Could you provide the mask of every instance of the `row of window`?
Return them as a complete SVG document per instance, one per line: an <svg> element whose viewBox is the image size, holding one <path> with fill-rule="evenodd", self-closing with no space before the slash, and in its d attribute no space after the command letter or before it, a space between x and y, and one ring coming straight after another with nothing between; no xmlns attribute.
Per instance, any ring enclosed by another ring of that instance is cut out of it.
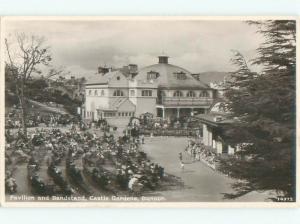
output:
<svg viewBox="0 0 300 224"><path fill-rule="evenodd" d="M125 96L124 92L121 90L116 90L113 92L113 96ZM152 90L142 90L142 94L140 95L145 96L152 96ZM130 93L131 96L134 96L135 95L135 91L133 90L131 90ZM92 96L93 93L92 90L89 90L88 95L91 96ZM94 96L98 96L98 91L96 90L94 90ZM100 96L104 96L105 95L104 90L101 90L101 92Z"/></svg>
<svg viewBox="0 0 300 224"><path fill-rule="evenodd" d="M124 92L121 90L115 90L113 94L113 96L125 96ZM142 96L152 96L152 90L142 90ZM178 90L179 91L175 91L173 95L175 97L182 97L184 96L183 92ZM195 92L193 91L189 91L188 93L187 91L186 97L197 97ZM206 91L202 91L199 95L199 97L209 97L209 93ZM133 96L135 95L135 91L133 90L131 90L130 93L131 96ZM105 95L104 90L101 90L100 96L104 96ZM98 92L96 89L94 92L94 96L98 96ZM89 90L89 96L93 95L92 94L92 90ZM164 92L162 92L162 95L164 95Z"/></svg>
<svg viewBox="0 0 300 224"><path fill-rule="evenodd" d="M109 117L117 117L115 116L122 117L132 117L134 116L134 112L104 112L104 117L108 118Z"/></svg>
<svg viewBox="0 0 300 224"><path fill-rule="evenodd" d="M133 112L104 112L103 116L107 118L108 117L117 117L115 116L122 117L133 117L135 113ZM94 112L86 111L85 113L85 117L94 117ZM98 111L98 116L101 116L100 111Z"/></svg>
<svg viewBox="0 0 300 224"><path fill-rule="evenodd" d="M147 74L147 79L149 80L153 80L158 78L159 77L159 73L154 71L149 71ZM185 73L181 71L179 72L175 72L174 75L178 80L185 80L187 78L186 73Z"/></svg>
<svg viewBox="0 0 300 224"><path fill-rule="evenodd" d="M100 96L104 96L105 94L104 90L101 90L100 95ZM91 90L89 90L88 95L91 96L93 95L93 91ZM96 90L94 90L94 96L98 96L98 91Z"/></svg>
<svg viewBox="0 0 300 224"><path fill-rule="evenodd" d="M115 90L113 94L113 96L124 96L124 92L121 90ZM91 90L89 90L88 95L90 96L94 95L92 96L98 96L98 90L94 90L94 92ZM99 97L100 96L105 96L105 94L104 90L101 90Z"/></svg>
<svg viewBox="0 0 300 224"><path fill-rule="evenodd" d="M184 95L182 91L175 91L173 95L175 97L183 97ZM188 93L187 91L186 97L196 97L196 93L193 91L189 91ZM202 91L199 95L199 97L209 97L209 93L206 91Z"/></svg>

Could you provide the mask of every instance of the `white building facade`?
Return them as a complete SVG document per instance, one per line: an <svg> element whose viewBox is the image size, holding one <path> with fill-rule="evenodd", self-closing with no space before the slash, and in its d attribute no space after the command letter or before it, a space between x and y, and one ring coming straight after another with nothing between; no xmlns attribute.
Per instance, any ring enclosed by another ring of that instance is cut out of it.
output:
<svg viewBox="0 0 300 224"><path fill-rule="evenodd" d="M100 118L109 118L116 117L120 118L137 117L145 113L150 113L156 116L164 119L175 118L182 116L189 116L198 113L206 113L213 103L214 95L214 90L202 82L195 79L188 70L169 64L167 56L159 56L159 63L145 67L132 74L125 74L120 70L106 72L108 73L95 75L94 79L87 81L85 89L85 103L82 112L82 118L90 120L96 120Z"/></svg>

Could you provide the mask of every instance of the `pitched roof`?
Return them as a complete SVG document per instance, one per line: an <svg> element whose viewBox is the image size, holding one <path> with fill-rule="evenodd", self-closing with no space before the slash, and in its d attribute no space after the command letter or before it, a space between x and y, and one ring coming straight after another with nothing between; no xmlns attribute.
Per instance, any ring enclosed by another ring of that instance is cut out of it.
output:
<svg viewBox="0 0 300 224"><path fill-rule="evenodd" d="M118 109L120 105L126 101L128 99L123 97L119 97L117 98L116 98L110 101L109 104L109 108L112 109Z"/></svg>
<svg viewBox="0 0 300 224"><path fill-rule="evenodd" d="M122 72L118 71L113 71L109 72L103 75L99 74L97 74L93 76L89 77L86 83L86 85L104 84L108 84L108 83L115 75L119 75L122 74L123 76Z"/></svg>
<svg viewBox="0 0 300 224"><path fill-rule="evenodd" d="M194 88L200 88L205 89L209 88L209 86L202 82L197 80L192 76L190 72L185 69L171 64L163 63L160 63L148 66L141 69L136 77L136 79L141 80L147 80L147 73L150 72L155 72L159 73L159 75L157 79L158 85L158 87L167 88L185 88L189 89ZM178 79L175 74L184 73L185 77L184 79Z"/></svg>

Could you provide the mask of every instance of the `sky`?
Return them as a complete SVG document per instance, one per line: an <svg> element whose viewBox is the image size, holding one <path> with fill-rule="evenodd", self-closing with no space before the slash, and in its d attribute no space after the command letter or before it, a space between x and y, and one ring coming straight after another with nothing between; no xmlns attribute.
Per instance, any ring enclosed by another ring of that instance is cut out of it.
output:
<svg viewBox="0 0 300 224"><path fill-rule="evenodd" d="M251 26L242 21L226 21L174 20L170 21L156 20L118 20L76 21L18 20L5 20L5 36L13 42L14 33L23 32L29 35L33 35L44 36L48 46L50 46L53 60L52 62L55 67L63 67L77 77L80 77L96 73L98 66L105 66L120 67L129 63L137 64L140 68L149 65L157 63L157 56L162 54L170 56L169 63L182 67L193 73L198 73L212 71L216 71L225 72L232 71L236 68L231 64L230 59L233 55L232 50L237 50L243 54L247 61L255 57L255 51L263 39L260 34L258 34L255 26ZM253 67L253 71L259 69Z"/></svg>

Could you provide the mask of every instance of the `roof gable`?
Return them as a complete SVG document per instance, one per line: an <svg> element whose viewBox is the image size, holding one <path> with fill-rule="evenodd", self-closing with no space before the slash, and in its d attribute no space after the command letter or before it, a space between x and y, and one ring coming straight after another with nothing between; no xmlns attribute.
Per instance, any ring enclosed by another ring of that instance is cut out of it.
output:
<svg viewBox="0 0 300 224"><path fill-rule="evenodd" d="M107 84L110 85L115 85L120 84L121 86L128 85L128 80L127 78L122 72L118 71L112 71L103 75L99 74L97 74L93 77L92 77L87 81L86 85ZM118 78L119 76L119 80Z"/></svg>

